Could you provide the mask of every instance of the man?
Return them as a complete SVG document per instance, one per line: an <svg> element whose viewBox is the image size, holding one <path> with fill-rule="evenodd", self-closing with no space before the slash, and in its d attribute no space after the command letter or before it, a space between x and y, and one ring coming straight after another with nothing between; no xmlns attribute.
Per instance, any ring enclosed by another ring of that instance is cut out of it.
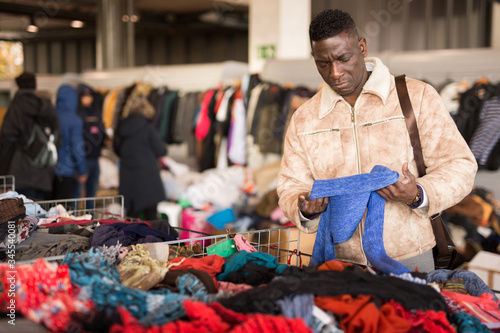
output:
<svg viewBox="0 0 500 333"><path fill-rule="evenodd" d="M416 116L427 172L426 176L418 178L410 140L399 103L394 80L387 67L377 58L367 58L367 46L365 38L359 36L354 22L348 13L337 10L325 10L311 22L309 30L312 53L316 66L326 85L313 97L295 112L286 133L281 167L277 181L280 206L288 218L303 232L312 233L317 231L321 213L327 208L328 198L308 199L315 180L325 180L369 173L375 165L381 165L400 173L399 181L376 191L386 200L383 227L383 245L388 256L402 263L413 271L418 267L420 273L434 270L432 248L436 245L429 217L457 203L471 191L477 166L474 158L436 91L429 85L413 79L406 79L410 97ZM362 245L365 217L363 217L352 236L334 247L337 260L370 266Z"/></svg>
<svg viewBox="0 0 500 333"><path fill-rule="evenodd" d="M52 191L52 180L54 173L54 166L40 168L32 165L25 147L33 130L35 122L44 126L48 126L53 133L59 130L59 123L53 105L47 96L42 97L41 93L36 91L36 75L29 72L24 72L15 79L18 89L9 107L0 132L0 175L13 175L15 179L16 191L31 199L38 200L49 199Z"/></svg>

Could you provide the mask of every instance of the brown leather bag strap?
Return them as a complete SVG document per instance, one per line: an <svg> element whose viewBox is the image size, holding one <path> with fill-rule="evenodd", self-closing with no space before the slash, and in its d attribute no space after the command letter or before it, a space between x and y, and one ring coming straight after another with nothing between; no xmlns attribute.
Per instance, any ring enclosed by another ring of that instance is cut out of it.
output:
<svg viewBox="0 0 500 333"><path fill-rule="evenodd" d="M424 163L422 149L420 141L419 133L414 112L409 96L405 78L404 74L395 77L396 88L400 104L405 118L407 129L409 133L411 144L413 148L414 157L417 167L419 177L425 176L426 172L426 168Z"/></svg>
<svg viewBox="0 0 500 333"><path fill-rule="evenodd" d="M418 173L420 177L426 174L426 168L424 163L423 156L418 129L414 112L409 97L408 91L404 74L395 77L396 88L400 104L405 118L407 129L409 133L411 144L413 148L414 158L416 162ZM435 214L430 218L436 240L438 252L443 255L448 254L448 243L451 242L448 232L444 229L445 227L439 214Z"/></svg>

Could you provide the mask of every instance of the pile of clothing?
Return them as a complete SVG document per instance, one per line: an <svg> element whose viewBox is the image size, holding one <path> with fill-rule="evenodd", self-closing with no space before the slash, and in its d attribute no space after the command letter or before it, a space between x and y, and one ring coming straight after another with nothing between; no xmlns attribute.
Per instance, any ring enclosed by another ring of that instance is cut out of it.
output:
<svg viewBox="0 0 500 333"><path fill-rule="evenodd" d="M151 243L164 248L156 249L149 243L124 246L119 241L114 245L94 245L87 251L67 253L60 264L41 258L33 263L15 265L15 294L9 292L11 269L8 264L0 264L0 280L3 286L0 296L0 309L7 313L7 307L14 299L17 311L25 317L54 331L76 330L88 332L361 332L487 332L500 328L500 304L493 291L473 273L460 270L438 270L429 274L415 273L393 276L333 260L320 265L298 267L280 263L272 255L257 251L247 242L235 242L239 250L225 257L216 254L208 255L181 249L167 250L164 243Z"/></svg>

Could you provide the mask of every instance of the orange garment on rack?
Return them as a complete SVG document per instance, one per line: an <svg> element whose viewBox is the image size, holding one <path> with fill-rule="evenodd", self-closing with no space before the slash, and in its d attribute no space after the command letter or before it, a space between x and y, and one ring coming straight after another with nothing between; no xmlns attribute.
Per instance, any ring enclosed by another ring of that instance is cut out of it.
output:
<svg viewBox="0 0 500 333"><path fill-rule="evenodd" d="M483 212L482 217L478 225L481 226L485 226L487 225L491 215L493 211L493 206L477 195L473 195L472 198L476 203L480 204L483 209Z"/></svg>
<svg viewBox="0 0 500 333"><path fill-rule="evenodd" d="M208 273L215 279L215 277L218 273L222 272L222 268L225 262L225 258L217 255L209 255L204 257L198 258L189 258L179 257L169 260L169 264L173 264L170 269L183 269L185 270L191 268L202 270Z"/></svg>
<svg viewBox="0 0 500 333"><path fill-rule="evenodd" d="M480 225L483 215L483 206L477 202L473 199L474 195L473 194L469 194L461 201L455 205L445 210L446 213L454 214L460 214L469 217L470 222L476 225Z"/></svg>
<svg viewBox="0 0 500 333"><path fill-rule="evenodd" d="M320 265L317 269L319 271L327 271L325 270L334 271L342 271L346 268L351 266L354 264L339 261L337 260L330 260Z"/></svg>
<svg viewBox="0 0 500 333"><path fill-rule="evenodd" d="M116 88L109 92L106 96L103 103L102 118L106 129L110 129L112 128L114 113L115 108L118 94L122 89L121 86L120 88Z"/></svg>
<svg viewBox="0 0 500 333"><path fill-rule="evenodd" d="M390 333L407 332L411 327L409 321L399 316L394 308L390 303L386 303L377 308L372 296L368 295L359 295L355 298L350 295L341 295L339 296L319 296L315 297L315 304L322 309L333 313L341 318L340 323L341 329L346 332L369 333Z"/></svg>

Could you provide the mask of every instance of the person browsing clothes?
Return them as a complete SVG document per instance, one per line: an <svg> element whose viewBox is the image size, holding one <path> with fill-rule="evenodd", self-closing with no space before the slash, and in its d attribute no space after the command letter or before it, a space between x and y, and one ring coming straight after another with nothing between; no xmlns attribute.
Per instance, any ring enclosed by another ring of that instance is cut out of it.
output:
<svg viewBox="0 0 500 333"><path fill-rule="evenodd" d="M309 32L312 55L318 71L325 83L324 87L294 113L285 135L283 156L277 182L280 206L286 216L304 233L314 233L325 227L320 224L321 215L328 206L328 196L309 199L315 181L340 181L340 190L371 186L374 178L366 178L361 182L351 176L367 174L377 167L397 174L394 182L373 191L386 200L382 206L383 226L383 239L377 240L384 245L387 256L414 271L427 272L434 270L432 249L436 243L429 217L461 201L472 189L477 166L474 157L449 114L435 89L422 81L406 78L409 95L416 116L427 174L419 179L410 139L396 91L394 77L380 59L368 56L367 40L359 35L354 21L348 13L338 10L324 10L310 22ZM365 205L359 221L350 221L352 230L345 239L334 246L335 258L346 262L371 266L363 245L367 241ZM348 221L340 220L337 228L344 234ZM350 215L347 207L338 211L339 216ZM354 197L349 203L355 207L358 202Z"/></svg>

